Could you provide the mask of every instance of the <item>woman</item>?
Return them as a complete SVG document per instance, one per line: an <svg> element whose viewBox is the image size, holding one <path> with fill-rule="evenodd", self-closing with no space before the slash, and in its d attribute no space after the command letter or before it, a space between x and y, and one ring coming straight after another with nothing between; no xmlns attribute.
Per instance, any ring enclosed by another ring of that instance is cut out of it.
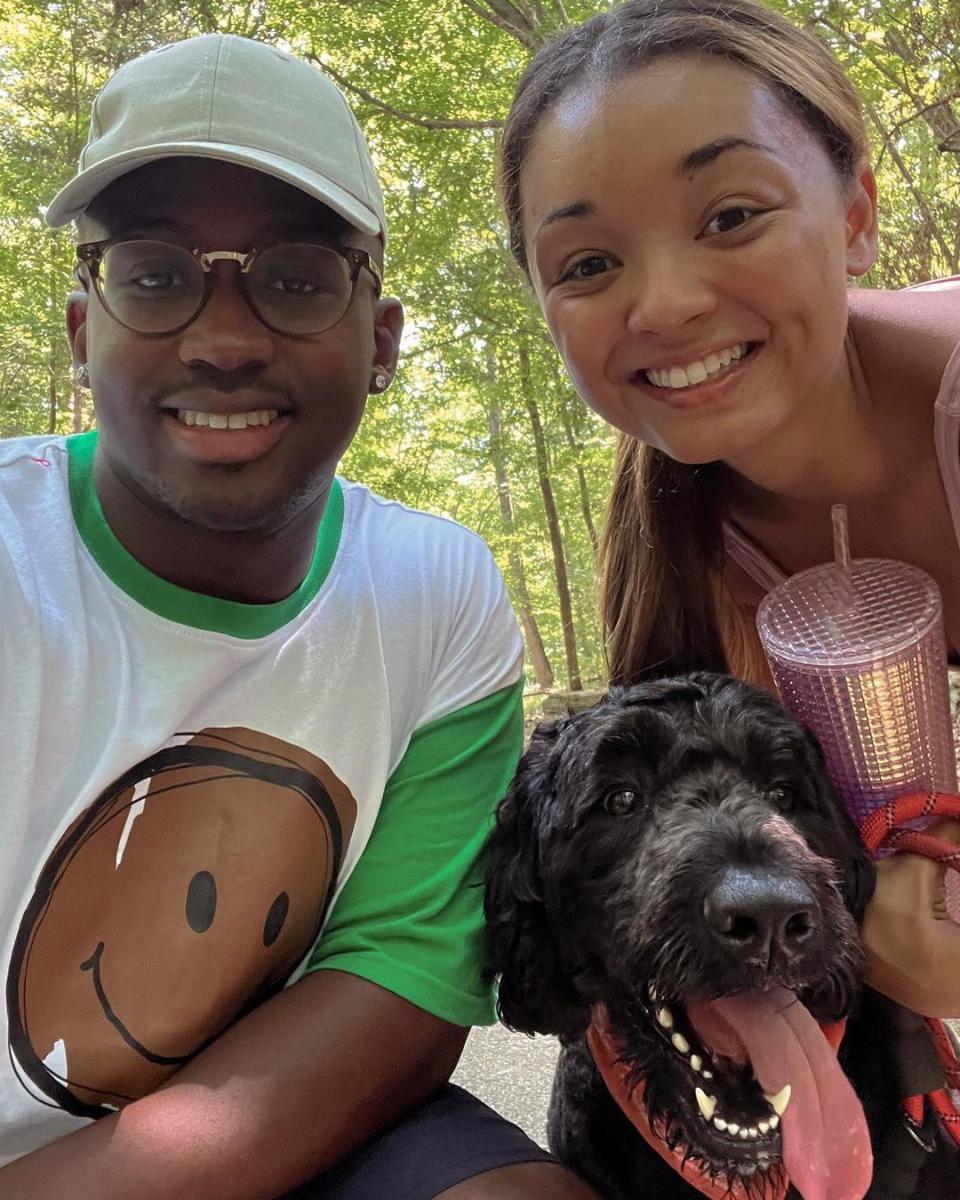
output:
<svg viewBox="0 0 960 1200"><path fill-rule="evenodd" d="M876 190L858 96L819 41L749 0L635 0L567 32L534 59L519 86L502 141L502 182L514 253L528 276L568 371L587 405L622 432L603 555L603 611L614 683L699 667L770 682L753 621L758 603L775 580L831 558L831 504L846 503L854 554L912 561L941 585L950 657L960 661L960 455L951 413L960 409L960 293L947 288L895 292L847 291L848 278L863 275L873 263L877 241ZM960 927L942 918L943 866L902 854L884 863L865 929L874 985L920 1013L960 1015ZM960 844L960 822L942 822L939 836Z"/></svg>

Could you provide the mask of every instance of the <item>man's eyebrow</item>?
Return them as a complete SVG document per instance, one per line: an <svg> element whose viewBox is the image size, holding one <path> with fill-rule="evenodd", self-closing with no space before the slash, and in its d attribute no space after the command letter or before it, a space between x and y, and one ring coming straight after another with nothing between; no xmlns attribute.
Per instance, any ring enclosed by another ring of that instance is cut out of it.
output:
<svg viewBox="0 0 960 1200"><path fill-rule="evenodd" d="M99 223L111 230L111 239L141 237L159 232L177 234L184 232L184 228L174 217L157 215L115 222L106 217Z"/></svg>
<svg viewBox="0 0 960 1200"><path fill-rule="evenodd" d="M736 135L728 135L714 140L690 152L681 159L675 173L681 176L698 170L710 164L726 151L736 149L749 149L776 156L776 152L770 147L747 138Z"/></svg>
<svg viewBox="0 0 960 1200"><path fill-rule="evenodd" d="M282 216L270 223L270 229L280 240L298 242L318 242L336 245L343 244L351 228L347 221L330 209L315 216Z"/></svg>
<svg viewBox="0 0 960 1200"><path fill-rule="evenodd" d="M349 226L343 219L331 214L330 220L320 219L315 221L283 218L276 222L270 221L256 231L255 242L316 242L322 244L338 246L344 243ZM111 238L139 238L161 233L190 240L191 230L187 225L172 216L158 215L138 219L108 224L114 231Z"/></svg>

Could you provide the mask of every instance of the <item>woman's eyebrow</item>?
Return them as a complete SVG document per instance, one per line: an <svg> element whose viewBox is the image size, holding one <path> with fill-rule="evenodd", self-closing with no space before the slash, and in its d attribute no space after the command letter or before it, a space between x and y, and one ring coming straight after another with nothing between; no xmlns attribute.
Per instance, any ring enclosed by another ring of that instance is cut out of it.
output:
<svg viewBox="0 0 960 1200"><path fill-rule="evenodd" d="M559 207L551 211L541 220L534 234L534 239L546 227L562 219L596 215L596 207L591 203L584 201L579 201Z"/></svg>
<svg viewBox="0 0 960 1200"><path fill-rule="evenodd" d="M736 149L750 149L776 157L775 151L770 147L751 139L736 135L728 135L716 139L690 152L681 158L676 169L676 174L680 176L694 172L710 164L726 151ZM545 228L561 219L578 218L596 215L596 206L584 200L564 205L550 211L540 222L534 234L534 239Z"/></svg>
<svg viewBox="0 0 960 1200"><path fill-rule="evenodd" d="M680 176L694 172L712 163L721 155L728 150L745 148L758 151L776 157L774 150L770 147L739 135L728 135L716 139L688 153L680 160L675 173Z"/></svg>

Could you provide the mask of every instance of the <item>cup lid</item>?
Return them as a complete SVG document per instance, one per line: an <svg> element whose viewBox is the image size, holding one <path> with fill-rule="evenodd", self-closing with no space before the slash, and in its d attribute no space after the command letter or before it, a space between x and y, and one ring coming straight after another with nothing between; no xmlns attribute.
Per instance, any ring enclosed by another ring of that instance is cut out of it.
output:
<svg viewBox="0 0 960 1200"><path fill-rule="evenodd" d="M808 668L853 667L897 657L913 647L938 624L943 609L938 586L928 574L912 565L886 559L854 559L847 570L833 562L795 574L770 592L762 601L757 612L757 627L766 652L775 661Z"/></svg>

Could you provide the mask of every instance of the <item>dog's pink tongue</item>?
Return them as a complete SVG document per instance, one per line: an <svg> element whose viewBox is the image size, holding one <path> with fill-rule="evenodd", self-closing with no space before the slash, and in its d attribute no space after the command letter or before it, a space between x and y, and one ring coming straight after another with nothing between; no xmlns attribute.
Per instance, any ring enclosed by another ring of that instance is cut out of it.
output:
<svg viewBox="0 0 960 1200"><path fill-rule="evenodd" d="M793 994L783 989L727 997L688 1008L688 1015L697 1032L714 1052L742 1059L736 1052L737 1042L744 1050L765 1093L775 1096L789 1083L792 1097L781 1119L784 1166L795 1188L805 1200L863 1200L872 1179L872 1151L862 1107L818 1024Z"/></svg>

